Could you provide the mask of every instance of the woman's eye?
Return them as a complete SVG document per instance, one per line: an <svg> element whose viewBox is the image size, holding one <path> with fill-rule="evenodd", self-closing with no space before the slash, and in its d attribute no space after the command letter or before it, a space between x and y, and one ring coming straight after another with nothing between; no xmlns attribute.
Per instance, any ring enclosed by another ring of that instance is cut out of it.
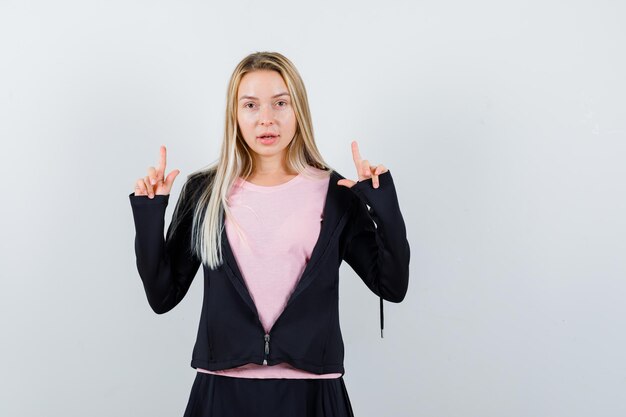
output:
<svg viewBox="0 0 626 417"><path fill-rule="evenodd" d="M279 104L282 103L285 105L287 105L287 102L285 101L280 101L278 102ZM283 105L282 107L284 107Z"/></svg>
<svg viewBox="0 0 626 417"><path fill-rule="evenodd" d="M249 108L251 108L247 106L250 105L254 105L254 103L248 102L250 103L246 103L244 106L244 107Z"/></svg>

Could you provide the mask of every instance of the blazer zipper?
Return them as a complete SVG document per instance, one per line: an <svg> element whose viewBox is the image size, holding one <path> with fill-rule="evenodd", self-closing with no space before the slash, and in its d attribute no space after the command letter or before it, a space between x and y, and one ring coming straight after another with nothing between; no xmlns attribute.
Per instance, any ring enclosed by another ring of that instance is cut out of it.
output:
<svg viewBox="0 0 626 417"><path fill-rule="evenodd" d="M262 330L263 328L265 346L264 349L264 357L262 365L268 365L269 349L269 345L270 335L271 329L266 333L258 311L256 308L256 305L254 305L254 310L255 316L259 325ZM245 288L247 288L242 280L239 279L238 275L233 272L229 265L228 269L235 278L239 280Z"/></svg>
<svg viewBox="0 0 626 417"><path fill-rule="evenodd" d="M269 346L270 336L269 334L265 334L264 336L265 344L265 352L264 350L265 356L263 361L263 365L268 365L268 361L267 361L269 353Z"/></svg>

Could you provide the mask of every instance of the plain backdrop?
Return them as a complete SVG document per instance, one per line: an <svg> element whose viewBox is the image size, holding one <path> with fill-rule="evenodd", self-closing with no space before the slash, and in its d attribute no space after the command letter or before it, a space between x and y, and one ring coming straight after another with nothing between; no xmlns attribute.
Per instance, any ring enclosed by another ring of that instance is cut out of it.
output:
<svg viewBox="0 0 626 417"><path fill-rule="evenodd" d="M617 1L341 1L337 2L79 1L1 1L0 6L0 117L1 159L0 416L183 416L195 371L189 366L201 308L201 271L181 304L161 317L150 310L135 266L133 217L128 197L135 183L158 158L159 145L169 146L169 169L182 170L171 194L177 199L185 175L216 160L222 137L227 80L238 61L251 52L267 50L284 53L298 67L308 90L317 142L326 160L348 178L356 178L349 143L358 140L363 157L388 167L393 174L412 249L409 291L402 304L385 303L385 338L379 338L378 301L346 263L341 265L340 312L346 351L344 377L356 416L499 417L626 416L626 322L625 199L626 157L626 5Z"/></svg>

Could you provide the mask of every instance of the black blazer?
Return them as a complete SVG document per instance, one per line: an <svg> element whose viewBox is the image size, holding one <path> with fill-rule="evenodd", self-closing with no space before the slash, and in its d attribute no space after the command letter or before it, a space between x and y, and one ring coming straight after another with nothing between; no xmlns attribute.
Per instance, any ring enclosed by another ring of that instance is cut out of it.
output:
<svg viewBox="0 0 626 417"><path fill-rule="evenodd" d="M371 179L359 182L349 189L336 183L344 177L335 171L331 172L319 236L310 258L285 307L267 335L264 330L253 301L239 270L223 226L221 237L224 262L214 271L204 265L204 297L191 366L211 370L227 369L250 363L270 365L286 362L297 368L318 374L339 372L343 375L344 346L340 328L338 302L339 266L344 259L374 294L380 297L381 338L383 325L383 299L397 304L404 299L408 288L410 249L390 170L379 176L379 188L373 188ZM182 213L180 229L173 234L170 225L164 239L164 216L170 195L141 196L129 195L136 231L135 242L136 264L151 308L159 315L171 310L183 299L202 262L191 251L191 222L193 210L184 210L183 203L192 207L197 201L198 191L210 185L211 175L188 176L174 213Z"/></svg>

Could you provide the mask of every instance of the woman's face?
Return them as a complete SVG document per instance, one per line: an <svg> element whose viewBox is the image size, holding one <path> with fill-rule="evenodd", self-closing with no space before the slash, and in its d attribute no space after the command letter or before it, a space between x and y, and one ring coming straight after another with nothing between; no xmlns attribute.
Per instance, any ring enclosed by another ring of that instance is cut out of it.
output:
<svg viewBox="0 0 626 417"><path fill-rule="evenodd" d="M240 131L245 141L257 157L273 157L278 156L283 157L285 150L295 135L297 123L290 95L282 77L278 72L270 70L258 70L246 74L241 80L238 90L237 99L237 119ZM275 136L266 138L262 136L270 134Z"/></svg>

